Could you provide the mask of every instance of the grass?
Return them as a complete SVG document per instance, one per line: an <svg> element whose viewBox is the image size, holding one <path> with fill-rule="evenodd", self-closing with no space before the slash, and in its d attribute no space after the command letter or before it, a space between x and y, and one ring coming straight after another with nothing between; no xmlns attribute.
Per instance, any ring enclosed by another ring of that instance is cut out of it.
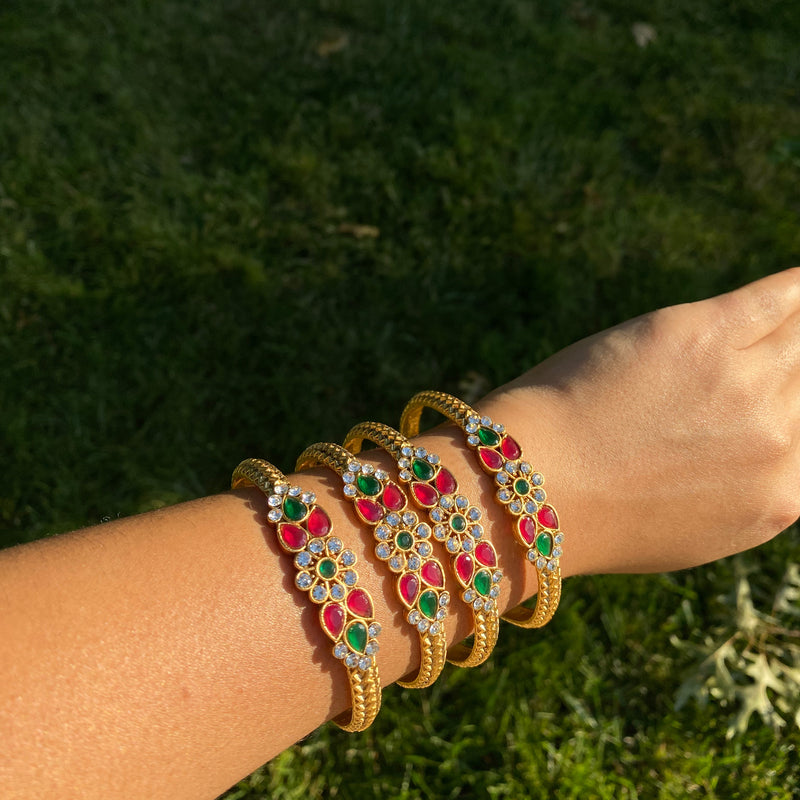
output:
<svg viewBox="0 0 800 800"><path fill-rule="evenodd" d="M0 104L0 405L4 476L0 490L0 546L220 491L241 456L260 453L286 468L309 440L338 439L359 418L395 420L406 398L422 387L489 389L581 336L659 306L700 298L800 261L799 10L791 4L751 0L712 2L358 2L100 3L32 0L0 10ZM473 672L450 670L430 692L389 691L377 725L356 737L325 728L245 780L228 798L507 797L792 797L800 793L796 730L779 736L754 721L745 739L726 741L720 707L673 709L685 658L668 641L709 623L711 599L732 584L731 568L725 563L673 577L587 577L568 583L563 609L544 635L505 630L492 662ZM778 576L797 548L789 535L751 556L767 576ZM653 25L658 38L640 48L630 31L636 21Z"/></svg>

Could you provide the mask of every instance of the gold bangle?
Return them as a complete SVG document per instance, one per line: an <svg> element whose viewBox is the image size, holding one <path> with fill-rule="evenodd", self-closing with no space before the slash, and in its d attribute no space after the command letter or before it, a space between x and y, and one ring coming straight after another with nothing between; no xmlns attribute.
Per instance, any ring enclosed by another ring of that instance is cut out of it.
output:
<svg viewBox="0 0 800 800"><path fill-rule="evenodd" d="M447 660L458 666L467 667L477 666L488 659L497 641L499 630L499 616L496 599L499 595L502 572L497 567L497 555L480 522L482 512L460 491L454 474L441 464L438 456L420 447L414 448L409 440L390 426L375 422L363 422L353 427L345 438L344 447L354 453L360 452L365 438L386 450L398 463L400 481L408 485L411 497L417 506L428 514L432 526L433 538L441 542L450 556L449 562L453 573L463 589L462 600L472 609L475 631L473 645L456 644L447 652Z"/></svg>
<svg viewBox="0 0 800 800"><path fill-rule="evenodd" d="M444 575L441 565L432 553L430 525L420 522L416 513L407 510L408 499L400 487L389 480L389 475L383 470L376 470L369 464L363 464L344 448L334 443L317 443L306 448L297 460L296 470L301 471L321 464L337 472L343 479L343 494L354 503L359 518L373 527L376 541L376 554L398 577L396 586L399 599L408 610L406 621L418 631L421 649L421 666L416 676L406 681L397 682L407 688L423 688L432 685L443 669L446 658L446 641L444 623L450 598L444 587Z"/></svg>
<svg viewBox="0 0 800 800"><path fill-rule="evenodd" d="M324 631L334 642L333 653L346 669L350 685L352 708L349 718L337 718L333 721L346 731L357 732L367 729L375 719L381 705L381 685L375 658L378 648L379 623L374 620L372 599L368 592L358 586L355 554L344 546L340 538L333 536L330 517L316 502L315 495L289 483L285 475L270 463L260 459L247 459L239 464L233 472L231 483L233 489L253 485L266 495L269 508L266 519L275 528L277 541L284 551L293 555L296 569L295 586L308 593L311 600L319 606L320 623Z"/></svg>
<svg viewBox="0 0 800 800"><path fill-rule="evenodd" d="M539 583L536 604L533 610L521 605L505 613L503 619L524 628L539 628L551 620L559 603L561 592L560 559L564 534L560 530L555 508L545 502L544 478L525 461L519 444L505 432L504 427L481 415L461 400L443 392L423 391L414 396L404 408L399 429L408 437L418 434L422 410L426 407L432 408L456 423L466 434L468 446L476 451L479 463L486 472L494 475L497 488L496 499L514 519L513 530L516 540L526 551L527 559L535 566Z"/></svg>

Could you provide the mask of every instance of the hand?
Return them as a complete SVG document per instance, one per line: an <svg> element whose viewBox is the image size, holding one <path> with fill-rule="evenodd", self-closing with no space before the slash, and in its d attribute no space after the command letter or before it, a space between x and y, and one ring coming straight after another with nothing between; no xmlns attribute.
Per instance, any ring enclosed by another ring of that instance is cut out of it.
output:
<svg viewBox="0 0 800 800"><path fill-rule="evenodd" d="M549 497L557 508L567 537L562 565L566 573L668 571L697 565L764 543L797 520L800 509L800 267L765 278L726 295L652 312L571 345L487 399L508 407L496 419L530 420L519 432L527 457L545 476Z"/></svg>

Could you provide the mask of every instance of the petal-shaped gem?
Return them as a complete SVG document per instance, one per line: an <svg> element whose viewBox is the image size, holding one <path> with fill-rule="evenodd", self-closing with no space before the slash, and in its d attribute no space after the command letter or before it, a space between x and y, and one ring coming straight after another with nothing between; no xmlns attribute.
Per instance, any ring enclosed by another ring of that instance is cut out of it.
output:
<svg viewBox="0 0 800 800"><path fill-rule="evenodd" d="M492 545L485 541L480 541L475 548L475 556L479 562L486 566L493 567L497 565L497 559L495 551Z"/></svg>
<svg viewBox="0 0 800 800"><path fill-rule="evenodd" d="M374 496L380 493L381 489L381 483L372 475L367 475L362 473L357 476L356 483L357 487L362 493L370 496Z"/></svg>
<svg viewBox="0 0 800 800"><path fill-rule="evenodd" d="M536 546L540 554L546 557L550 557L553 549L553 540L551 534L542 531L536 538Z"/></svg>
<svg viewBox="0 0 800 800"><path fill-rule="evenodd" d="M409 607L413 605L419 591L419 580L416 574L412 573L404 573L401 577L398 583L399 592L402 601Z"/></svg>
<svg viewBox="0 0 800 800"><path fill-rule="evenodd" d="M558 519L555 511L550 505L544 505L539 510L537 514L537 518L540 524L547 528L554 530L558 528Z"/></svg>
<svg viewBox="0 0 800 800"><path fill-rule="evenodd" d="M501 442L501 450L505 458L509 460L515 460L520 458L522 454L521 449L516 441L510 436L506 435Z"/></svg>
<svg viewBox="0 0 800 800"><path fill-rule="evenodd" d="M536 535L536 523L530 516L521 516L517 522L517 530L522 540L528 545L532 544Z"/></svg>
<svg viewBox="0 0 800 800"><path fill-rule="evenodd" d="M492 581L490 572L487 570L481 570L475 575L474 582L475 587L479 594L486 596L489 594Z"/></svg>
<svg viewBox="0 0 800 800"><path fill-rule="evenodd" d="M383 505L388 509L392 511L400 511L406 506L406 497L400 488L395 483L388 483L385 488L383 493L382 500Z"/></svg>
<svg viewBox="0 0 800 800"><path fill-rule="evenodd" d="M482 444L493 447L499 443L500 437L496 432L489 428L483 427L478 429L477 435Z"/></svg>
<svg viewBox="0 0 800 800"><path fill-rule="evenodd" d="M346 635L347 642L353 650L362 653L365 651L368 637L368 632L366 626L361 622L357 621L350 624L347 630Z"/></svg>
<svg viewBox="0 0 800 800"><path fill-rule="evenodd" d="M364 589L356 588L349 593L346 600L347 608L354 614L363 618L371 618L373 614L373 608L371 599L369 595Z"/></svg>
<svg viewBox="0 0 800 800"><path fill-rule="evenodd" d="M415 459L412 463L412 471L417 478L422 481L428 481L433 477L434 471L434 467L429 464L428 462L421 459Z"/></svg>
<svg viewBox="0 0 800 800"><path fill-rule="evenodd" d="M479 447L478 452L480 459L487 468L493 471L499 471L503 465L504 461L502 454L494 450L487 447Z"/></svg>
<svg viewBox="0 0 800 800"><path fill-rule="evenodd" d="M331 521L327 514L320 507L315 507L311 512L307 521L308 530L313 536L322 537L327 535L331 529Z"/></svg>
<svg viewBox="0 0 800 800"><path fill-rule="evenodd" d="M438 503L439 495L436 489L427 483L415 482L411 488L415 498L420 505L424 507L433 507Z"/></svg>
<svg viewBox="0 0 800 800"><path fill-rule="evenodd" d="M360 498L355 501L356 509L360 517L365 521L371 524L375 524L381 520L384 514L382 507L374 501L366 499Z"/></svg>
<svg viewBox="0 0 800 800"><path fill-rule="evenodd" d="M423 615L430 620L434 620L438 609L438 596L436 592L432 590L427 590L420 595L419 608Z"/></svg>
<svg viewBox="0 0 800 800"><path fill-rule="evenodd" d="M436 475L435 484L439 492L443 494L450 494L456 491L457 487L457 483L455 478L450 471L442 467Z"/></svg>
<svg viewBox="0 0 800 800"><path fill-rule="evenodd" d="M463 585L468 585L472 577L473 571L473 560L470 554L462 552L456 559L455 564L457 576Z"/></svg>
<svg viewBox="0 0 800 800"><path fill-rule="evenodd" d="M339 637L344 627L345 613L341 605L337 603L327 603L321 610L321 619L323 628L330 637L335 640Z"/></svg>
<svg viewBox="0 0 800 800"><path fill-rule="evenodd" d="M437 587L444 587L444 579L442 570L438 562L434 560L429 560L424 563L421 568L421 575L423 580L429 585Z"/></svg>
<svg viewBox="0 0 800 800"><path fill-rule="evenodd" d="M303 519L307 512L307 507L302 501L287 495L283 502L283 511L287 518L294 521L298 521Z"/></svg>
<svg viewBox="0 0 800 800"><path fill-rule="evenodd" d="M284 523L278 526L278 534L281 541L285 548L292 551L296 551L302 549L306 544L308 540L308 533L300 526L290 523Z"/></svg>

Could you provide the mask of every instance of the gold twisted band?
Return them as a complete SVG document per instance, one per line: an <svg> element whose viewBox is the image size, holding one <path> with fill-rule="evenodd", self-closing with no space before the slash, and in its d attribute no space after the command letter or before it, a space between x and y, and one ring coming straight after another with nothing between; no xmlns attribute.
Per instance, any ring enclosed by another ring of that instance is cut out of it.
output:
<svg viewBox="0 0 800 800"><path fill-rule="evenodd" d="M390 426L375 422L363 422L353 427L345 438L344 447L354 453L359 453L365 439L385 449L397 462L401 482L405 483L415 504L428 514L433 530L433 538L441 542L448 552L451 569L462 588L462 599L472 610L474 621L474 640L471 647L464 644L454 645L447 654L447 660L458 666L473 667L487 660L496 644L499 632L499 615L496 599L499 595L502 573L497 567L497 555L480 522L482 511L459 492L456 478L441 462L438 456L420 447L415 448L409 440Z"/></svg>
<svg viewBox="0 0 800 800"><path fill-rule="evenodd" d="M296 469L300 471L319 465L328 466L343 478L343 494L354 503L359 518L373 527L376 541L376 555L398 576L396 585L399 598L408 611L406 621L418 631L421 649L421 666L416 676L407 681L398 681L405 688L423 688L431 685L442 671L446 658L446 641L444 623L449 602L449 593L444 590L444 574L440 563L432 554L430 526L420 521L414 512L407 510L408 500L402 489L389 479L388 473L361 462L341 446L331 443L317 443L305 449L298 459Z"/></svg>
<svg viewBox="0 0 800 800"><path fill-rule="evenodd" d="M309 594L311 600L319 606L320 623L324 631L334 642L333 655L343 663L349 678L352 708L348 718L337 718L333 721L346 731L359 732L369 727L379 711L381 702L381 686L375 658L380 625L374 621L372 597L358 585L355 554L344 546L341 540L332 534L332 524L327 514L317 503L313 493L303 491L293 484L273 465L261 459L247 459L239 464L233 472L231 483L233 489L253 485L266 495L269 508L266 520L275 528L277 541L284 551L293 555L296 569L295 586Z"/></svg>
<svg viewBox="0 0 800 800"><path fill-rule="evenodd" d="M414 396L404 408L399 429L408 437L418 434L422 409L429 407L444 415L461 427L467 438L467 445L475 450L481 467L494 476L497 487L495 498L514 519L513 530L517 542L525 548L528 560L536 567L539 585L535 608L531 610L524 606L518 606L505 613L502 618L520 627L538 628L550 621L559 603L561 592L561 574L559 560L562 553L563 534L559 529L558 517L552 505L545 503L544 478L525 461L519 444L506 433L503 426L478 413L464 402L444 392L424 391Z"/></svg>

